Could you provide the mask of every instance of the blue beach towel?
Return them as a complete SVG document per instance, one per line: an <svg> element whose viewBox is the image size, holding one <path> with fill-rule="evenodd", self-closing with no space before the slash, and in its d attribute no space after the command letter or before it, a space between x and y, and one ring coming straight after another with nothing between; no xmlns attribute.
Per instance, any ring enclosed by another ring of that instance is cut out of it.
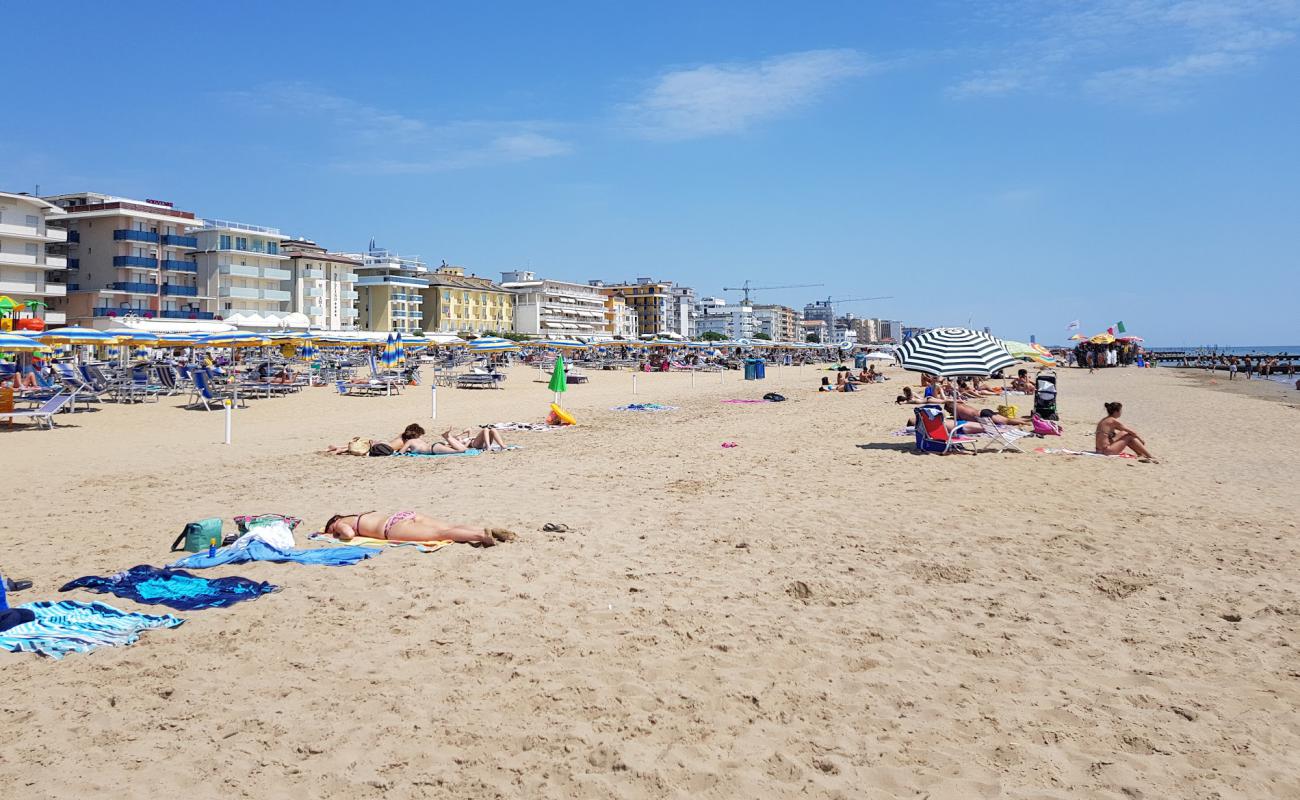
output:
<svg viewBox="0 0 1300 800"><path fill-rule="evenodd" d="M170 615L158 616L126 612L98 602L88 604L72 601L36 601L19 607L31 611L36 619L0 633L0 649L16 652L32 652L58 659L69 653L90 651L100 646L122 646L134 643L142 631L157 628L174 628L184 623L183 619Z"/></svg>
<svg viewBox="0 0 1300 800"><path fill-rule="evenodd" d="M464 451L455 453L438 454L430 453L415 453L411 452L403 453L395 453L394 456L421 458L435 458L465 456L476 456L488 451L473 448L469 448ZM503 448L496 451L490 451L496 453L523 449L522 445L508 445Z"/></svg>
<svg viewBox="0 0 1300 800"><path fill-rule="evenodd" d="M76 579L61 587L60 591L82 588L95 592L108 593L143 604L158 604L181 610L193 610L227 606L277 591L278 587L267 582L259 582L240 577L228 577L215 579L203 578L181 570L160 569L147 565L140 565L112 576L88 576Z"/></svg>
<svg viewBox="0 0 1300 800"><path fill-rule="evenodd" d="M349 546L314 549L278 548L261 540L252 540L247 546L239 547L231 546L219 549L210 559L205 552L196 553L169 565L170 569L201 569L220 565L256 561L287 562L306 564L337 566L351 565L368 558L381 554L382 550L375 548Z"/></svg>
<svg viewBox="0 0 1300 800"><path fill-rule="evenodd" d="M635 403L612 408L613 411L633 411L646 412L673 411L677 410L677 407L652 403Z"/></svg>

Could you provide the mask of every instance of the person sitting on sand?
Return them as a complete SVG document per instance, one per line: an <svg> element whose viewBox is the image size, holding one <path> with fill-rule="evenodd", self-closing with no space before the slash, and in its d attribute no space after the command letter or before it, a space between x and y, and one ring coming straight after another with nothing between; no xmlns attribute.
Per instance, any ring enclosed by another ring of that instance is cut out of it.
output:
<svg viewBox="0 0 1300 800"><path fill-rule="evenodd" d="M902 392L904 393L896 398L896 404L922 404L928 401L915 397L910 386L904 386Z"/></svg>
<svg viewBox="0 0 1300 800"><path fill-rule="evenodd" d="M1122 409L1122 402L1109 402L1104 404L1107 414L1097 425L1095 446L1096 452L1106 455L1120 455L1127 449L1131 449L1143 462L1158 463L1152 454L1146 449L1144 440L1134 431L1123 424L1119 419Z"/></svg>
<svg viewBox="0 0 1300 800"><path fill-rule="evenodd" d="M1009 425L1022 426L1029 425L1028 421L1009 418L994 412L990 409L979 410L974 407L959 401L949 401L944 403L945 409L959 421L963 421L979 423L991 422L992 424L1005 426Z"/></svg>
<svg viewBox="0 0 1300 800"><path fill-rule="evenodd" d="M485 547L493 546L499 541L505 542L514 541L517 537L515 533L501 528L478 528L438 521L415 511L400 511L387 515L371 511L358 514L337 514L329 518L322 531L341 541L349 541L357 536L394 541L412 541L417 542L448 541L472 544Z"/></svg>
<svg viewBox="0 0 1300 800"><path fill-rule="evenodd" d="M1028 378L1028 373L1026 369L1019 369L1017 375L1017 377L1011 381L1010 386L1011 390L1022 392L1028 394L1033 394L1035 390L1033 385Z"/></svg>
<svg viewBox="0 0 1300 800"><path fill-rule="evenodd" d="M837 372L836 383L836 391L845 392L849 392L856 391L856 385L849 379L850 372L846 369Z"/></svg>
<svg viewBox="0 0 1300 800"><path fill-rule="evenodd" d="M832 392L839 391L838 387L831 384L828 376L823 376L821 380L821 384L818 390L820 392Z"/></svg>

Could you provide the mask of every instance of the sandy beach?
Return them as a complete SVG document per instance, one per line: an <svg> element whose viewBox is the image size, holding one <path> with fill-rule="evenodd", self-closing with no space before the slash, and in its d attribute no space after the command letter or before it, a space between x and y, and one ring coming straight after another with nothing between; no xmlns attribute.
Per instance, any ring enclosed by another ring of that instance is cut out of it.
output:
<svg viewBox="0 0 1300 800"><path fill-rule="evenodd" d="M109 596L56 591L67 579L171 562L167 547L188 520L268 511L304 517L303 535L337 512L412 508L445 519L514 529L519 542L484 550L455 545L427 555L401 548L348 568L253 563L208 571L274 582L284 591L230 608L188 612L180 629L145 632L139 644L56 660L0 652L0 797L585 798L1251 798L1300 798L1300 564L1297 535L1300 417L1294 408L1223 390L1170 370L1061 370L1062 447L1089 449L1104 401L1119 400L1162 464L1032 453L947 457L914 455L911 440L890 435L912 416L892 401L910 373L852 395L815 393L820 370L771 368L764 383L745 383L736 375L641 374L598 371L564 398L581 425L561 431L506 433L522 450L465 459L327 458L318 451L356 435L390 436L413 420L431 428L427 385L393 398L344 398L322 387L236 412L233 446L222 445L222 414L179 409L183 397L62 417L56 431L0 431L8 471L0 571L37 583L9 600L98 599L127 610L161 612ZM514 368L503 392L439 389L439 428L542 419L550 397L536 369ZM609 410L634 401L676 405L675 412L633 413ZM724 405L769 391L788 395L784 404ZM566 523L569 533L542 533L545 522Z"/></svg>

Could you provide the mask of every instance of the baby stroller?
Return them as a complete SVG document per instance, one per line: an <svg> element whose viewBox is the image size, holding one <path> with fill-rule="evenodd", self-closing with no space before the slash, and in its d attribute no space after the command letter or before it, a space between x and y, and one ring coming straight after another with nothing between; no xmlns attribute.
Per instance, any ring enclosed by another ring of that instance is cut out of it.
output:
<svg viewBox="0 0 1300 800"><path fill-rule="evenodd" d="M1043 372L1038 375L1036 381L1036 388L1034 398L1034 414L1045 419L1055 421L1059 420L1057 409L1057 378L1054 372Z"/></svg>

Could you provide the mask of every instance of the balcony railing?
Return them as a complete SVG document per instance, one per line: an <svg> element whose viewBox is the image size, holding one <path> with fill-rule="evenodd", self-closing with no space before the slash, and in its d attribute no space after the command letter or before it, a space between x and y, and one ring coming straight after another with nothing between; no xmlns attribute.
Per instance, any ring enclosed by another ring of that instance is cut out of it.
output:
<svg viewBox="0 0 1300 800"><path fill-rule="evenodd" d="M214 319L215 315L213 312L186 310L164 310L159 313L161 317L167 319L187 319L210 320Z"/></svg>
<svg viewBox="0 0 1300 800"><path fill-rule="evenodd" d="M116 267L133 267L158 268L158 259L150 257L130 256L113 256L113 265Z"/></svg>
<svg viewBox="0 0 1300 800"><path fill-rule="evenodd" d="M157 243L161 240L159 234L149 231L142 231L130 229L118 229L113 231L113 239L118 240L135 241L153 243Z"/></svg>
<svg viewBox="0 0 1300 800"><path fill-rule="evenodd" d="M162 236L162 245L167 246L190 248L197 248L198 244L197 237L193 236L170 234L166 234Z"/></svg>
<svg viewBox="0 0 1300 800"><path fill-rule="evenodd" d="M152 317L159 313L150 309L142 308L104 307L96 307L91 310L94 317L113 317L133 315L144 317Z"/></svg>
<svg viewBox="0 0 1300 800"><path fill-rule="evenodd" d="M129 282L113 282L108 285L109 289L134 293L151 294L157 294L159 286L153 283Z"/></svg>
<svg viewBox="0 0 1300 800"><path fill-rule="evenodd" d="M163 284L163 294L174 296L186 296L195 297L199 294L196 286L188 286L167 284Z"/></svg>
<svg viewBox="0 0 1300 800"><path fill-rule="evenodd" d="M197 273L197 264L191 261L172 259L163 259L161 262L162 269L171 271L193 273Z"/></svg>

